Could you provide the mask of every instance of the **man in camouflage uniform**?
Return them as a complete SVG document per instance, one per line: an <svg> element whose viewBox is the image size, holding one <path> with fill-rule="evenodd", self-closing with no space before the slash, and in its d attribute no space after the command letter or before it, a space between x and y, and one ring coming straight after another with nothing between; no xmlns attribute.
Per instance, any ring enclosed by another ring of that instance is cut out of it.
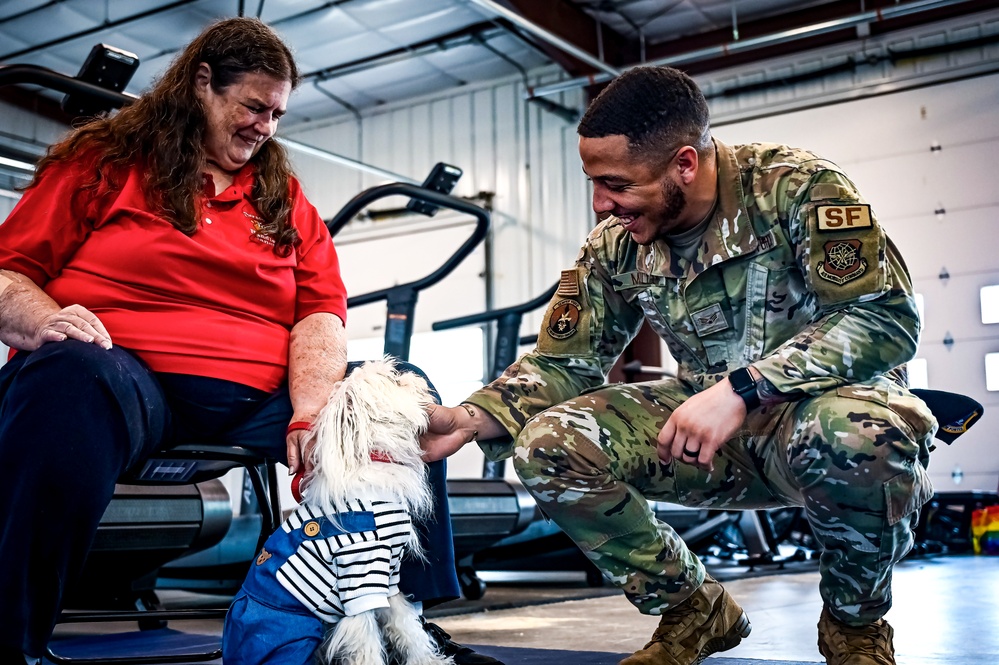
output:
<svg viewBox="0 0 999 665"><path fill-rule="evenodd" d="M906 390L898 368L914 356L920 324L906 267L853 184L836 165L804 150L765 144L729 146L710 138L706 102L691 79L670 68L638 68L619 77L593 102L580 124L580 155L593 185L594 210L604 218L586 240L574 268L564 271L535 348L460 406L435 410L424 446L430 458L445 456L476 438L490 460L512 456L517 473L542 508L642 613L663 615L651 642L621 665L697 664L711 653L735 647L751 630L746 615L669 526L656 520L646 499L714 509L802 506L821 549L819 649L831 665L894 664L891 627L882 618L891 605L891 568L910 550L919 508L933 493L925 469L935 422L925 405ZM680 367L677 378L629 385L606 385L607 373L645 320L665 340ZM509 433L515 440L488 440Z"/></svg>

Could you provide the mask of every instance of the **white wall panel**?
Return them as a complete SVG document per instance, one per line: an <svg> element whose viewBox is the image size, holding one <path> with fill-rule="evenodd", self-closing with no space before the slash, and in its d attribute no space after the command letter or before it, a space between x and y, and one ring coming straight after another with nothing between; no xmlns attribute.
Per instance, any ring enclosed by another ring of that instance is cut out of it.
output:
<svg viewBox="0 0 999 665"><path fill-rule="evenodd" d="M999 351L999 324L981 324L979 288L999 282L999 231L995 222L999 207L999 188L994 187L993 158L999 145L999 75L992 75L716 127L715 135L726 142L771 141L807 148L840 164L869 201L908 264L915 291L923 295L925 304L924 329L918 356L927 360L930 387L965 393L979 400L987 407L982 422L951 447L942 446L933 456L930 471L937 489L995 489L999 483L999 437L995 437L995 423L999 421L999 394L985 391L984 354ZM952 470L962 468L963 480L959 487L952 481ZM947 281L938 278L943 267L951 275ZM942 342L948 334L955 340L949 347ZM947 212L939 217L934 211L942 207Z"/></svg>

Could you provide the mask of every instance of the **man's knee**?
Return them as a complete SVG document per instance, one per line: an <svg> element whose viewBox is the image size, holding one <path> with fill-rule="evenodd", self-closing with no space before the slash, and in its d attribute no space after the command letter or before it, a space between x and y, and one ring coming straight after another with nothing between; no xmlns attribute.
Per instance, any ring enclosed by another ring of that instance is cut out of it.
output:
<svg viewBox="0 0 999 665"><path fill-rule="evenodd" d="M841 506L863 507L885 516L892 525L915 512L932 494L932 486L921 462L927 434L919 431L896 411L885 403L839 396L833 393L810 400L798 411L796 436L788 450L788 462L800 485L813 501L821 501L823 497Z"/></svg>

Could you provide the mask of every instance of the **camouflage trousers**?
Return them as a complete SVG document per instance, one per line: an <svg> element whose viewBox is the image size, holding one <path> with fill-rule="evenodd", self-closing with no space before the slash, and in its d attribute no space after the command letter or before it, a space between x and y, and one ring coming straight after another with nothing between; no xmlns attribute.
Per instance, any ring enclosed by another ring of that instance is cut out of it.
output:
<svg viewBox="0 0 999 665"><path fill-rule="evenodd" d="M857 625L881 618L891 606L891 569L911 548L919 507L933 495L925 469L935 421L923 402L883 377L863 384L841 387L816 397L750 412L738 436L721 447L710 473L680 461L662 464L656 454L656 437L674 409L694 392L675 380L608 386L552 407L529 421L516 440L513 461L518 474L543 511L564 530L610 581L624 590L630 601L645 614L661 614L687 598L703 582L705 571L701 562L670 526L656 519L646 499L710 509L751 509L802 506L820 547L820 594L839 620Z"/></svg>

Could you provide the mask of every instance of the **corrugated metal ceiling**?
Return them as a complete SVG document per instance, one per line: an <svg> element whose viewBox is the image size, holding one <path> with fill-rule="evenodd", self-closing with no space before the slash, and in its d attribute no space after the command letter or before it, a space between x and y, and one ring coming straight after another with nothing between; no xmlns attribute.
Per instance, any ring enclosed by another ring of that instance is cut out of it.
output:
<svg viewBox="0 0 999 665"><path fill-rule="evenodd" d="M279 31L292 47L307 78L291 102L285 126L359 111L475 82L500 78L556 61L572 76L589 73L586 67L560 53L535 34L499 17L487 7L492 0L4 0L0 5L0 64L36 64L73 76L94 44L101 42L138 54L142 64L126 91L139 95L182 47L212 19L239 14L256 15ZM714 42L738 40L740 26L754 24L757 32L772 22L775 30L788 25L787 17L823 19L832 12L863 11L866 2L834 0L504 0L500 3L619 67L648 58L658 44L682 50L686 41L713 35ZM866 7L891 4L884 0L867 0Z"/></svg>

